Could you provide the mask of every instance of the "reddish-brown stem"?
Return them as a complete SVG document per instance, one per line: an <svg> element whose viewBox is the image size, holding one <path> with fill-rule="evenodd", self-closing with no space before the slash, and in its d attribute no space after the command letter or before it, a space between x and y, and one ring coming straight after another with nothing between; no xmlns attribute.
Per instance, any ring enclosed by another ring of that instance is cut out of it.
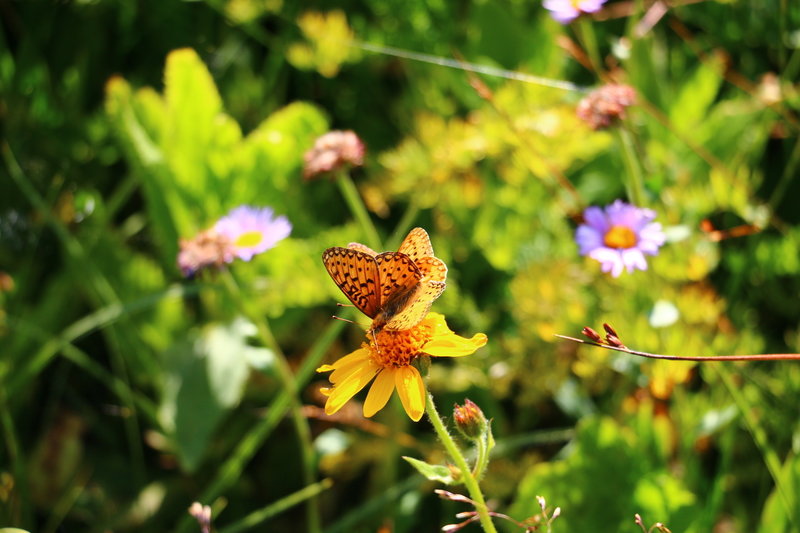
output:
<svg viewBox="0 0 800 533"><path fill-rule="evenodd" d="M554 336L564 339L583 344L585 344L638 356L654 359L685 361L757 361L780 360L800 360L800 354L796 353L764 354L738 355L698 356L687 356L660 354L656 354L633 350L629 348L617 347L562 335L557 334Z"/></svg>

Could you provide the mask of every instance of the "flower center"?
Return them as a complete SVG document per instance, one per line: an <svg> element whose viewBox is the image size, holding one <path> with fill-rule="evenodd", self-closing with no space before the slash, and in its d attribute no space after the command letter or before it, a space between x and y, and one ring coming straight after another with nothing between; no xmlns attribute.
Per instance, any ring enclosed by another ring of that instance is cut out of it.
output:
<svg viewBox="0 0 800 533"><path fill-rule="evenodd" d="M252 247L258 245L261 241L263 237L261 231L248 231L238 236L234 243L235 246L243 248L246 247Z"/></svg>
<svg viewBox="0 0 800 533"><path fill-rule="evenodd" d="M367 336L370 340L369 346L373 362L382 367L401 367L410 365L414 358L420 354L424 345L430 338L432 333L431 328L427 325L420 324L408 330L393 331L384 329L377 333L374 339L368 331Z"/></svg>
<svg viewBox="0 0 800 533"><path fill-rule="evenodd" d="M637 243L637 237L634 231L629 227L622 225L616 225L611 227L604 237L604 244L610 248L623 249L633 248Z"/></svg>

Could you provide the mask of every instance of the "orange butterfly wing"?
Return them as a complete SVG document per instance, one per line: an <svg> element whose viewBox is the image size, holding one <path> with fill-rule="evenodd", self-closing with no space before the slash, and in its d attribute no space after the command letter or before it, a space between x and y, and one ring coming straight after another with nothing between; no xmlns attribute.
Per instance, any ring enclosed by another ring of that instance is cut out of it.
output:
<svg viewBox="0 0 800 533"><path fill-rule="evenodd" d="M339 247L332 247L324 251L322 258L324 266L335 283L350 301L362 312L370 318L374 318L378 313L381 306L381 296L379 281L378 265L372 256L358 250Z"/></svg>
<svg viewBox="0 0 800 533"><path fill-rule="evenodd" d="M393 317L407 308L409 304L415 300L417 292L420 288L420 282L422 275L415 263L405 254L398 252L386 252L377 255L375 259L379 272L381 299L381 306L380 311L373 321L372 329L377 330L392 321Z"/></svg>
<svg viewBox="0 0 800 533"><path fill-rule="evenodd" d="M434 257L423 257L415 263L423 277L413 299L401 310L388 320L385 327L394 330L403 330L411 328L423 320L428 313L433 303L442 293L446 287L446 280L447 268L444 262Z"/></svg>
<svg viewBox="0 0 800 533"><path fill-rule="evenodd" d="M422 228L417 227L411 230L401 244L398 252L387 252L379 254L365 245L353 242L346 248L329 248L323 255L323 261L333 280L352 303L367 316L373 319L372 330L376 331L385 328L393 330L406 330L418 324L427 314L433 302L439 297L446 287L447 265L435 256L428 233Z"/></svg>
<svg viewBox="0 0 800 533"><path fill-rule="evenodd" d="M348 244L347 248L360 251L374 257L379 254L367 246L356 242L352 242Z"/></svg>
<svg viewBox="0 0 800 533"><path fill-rule="evenodd" d="M416 227L411 230L399 247L398 251L406 254L416 263L420 258L434 256L432 245L428 234L422 227Z"/></svg>

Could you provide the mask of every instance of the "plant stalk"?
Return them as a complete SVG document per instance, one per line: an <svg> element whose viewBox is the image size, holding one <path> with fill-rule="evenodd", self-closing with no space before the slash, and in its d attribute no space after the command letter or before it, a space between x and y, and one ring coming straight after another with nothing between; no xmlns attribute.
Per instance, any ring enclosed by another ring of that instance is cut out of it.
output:
<svg viewBox="0 0 800 533"><path fill-rule="evenodd" d="M463 454L445 427L443 422L434 405L432 396L429 391L427 395L426 412L436 433L442 442L448 454L461 472L463 482L469 493L470 497L475 503L479 519L485 533L498 533L492 521L481 490L479 485L472 473Z"/></svg>
<svg viewBox="0 0 800 533"><path fill-rule="evenodd" d="M375 227L371 220L365 205L358 191L349 174L345 171L339 171L336 176L336 181L342 194L352 213L360 225L367 242L367 246L379 251L382 249L381 240Z"/></svg>

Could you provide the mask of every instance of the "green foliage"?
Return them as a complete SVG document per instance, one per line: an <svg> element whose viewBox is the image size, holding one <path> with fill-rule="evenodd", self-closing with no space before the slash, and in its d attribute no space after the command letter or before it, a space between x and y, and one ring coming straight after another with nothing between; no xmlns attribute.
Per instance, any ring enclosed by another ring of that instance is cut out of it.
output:
<svg viewBox="0 0 800 533"><path fill-rule="evenodd" d="M149 215L156 223L155 227L165 258L176 257L178 236L189 237L233 207L245 203L277 205L286 210L298 206L283 201L291 190L292 174L298 171L303 150L325 131L326 123L321 113L310 105L295 102L271 116L245 138L236 122L223 112L220 96L209 72L194 51L186 49L173 52L168 56L164 76L165 89L163 98L147 89L136 92L121 78L113 78L108 85L107 111L126 148L128 157L141 174Z"/></svg>
<svg viewBox="0 0 800 533"><path fill-rule="evenodd" d="M396 399L370 421L361 417L360 394L333 417L325 415L316 368L360 348L369 319L334 305L345 300L319 261L323 249L371 238L336 178L303 179L304 153L329 129L353 129L367 145L365 166L348 172L386 250L393 250L411 227L424 226L449 269L446 292L434 305L458 334L487 333L490 343L470 357L434 362L425 380L440 406L473 398L491 422L497 445L486 470L480 459L481 484L491 506L520 520L540 515L537 494L561 509L552 531L636 531L634 513L678 532L723 530L777 532L798 531L800 370L795 361L723 364L657 361L572 344L554 337L611 322L626 345L646 352L697 355L800 351L800 219L798 215L800 12L794 2L704 2L673 6L657 21L633 3L612 2L599 14L562 27L536 2L384 1L306 5L278 0L213 0L182 2L95 0L57 3L5 2L0 40L0 525L7 531L193 531L199 528L186 511L194 500L212 506L215 530L265 527L271 531L432 531L453 522L465 503L438 500L430 489L453 480L453 470L426 423L411 424ZM574 238L584 207L637 197L664 225L668 240L644 270L612 278L579 252ZM183 278L175 262L180 246L239 205L268 206L291 221L292 235L261 255ZM639 100L612 131L592 131L574 112L589 89L612 80L632 85ZM513 71L511 77L469 72L461 61ZM439 57L441 65L422 61L383 46ZM545 77L562 88L523 81L527 74ZM331 321L334 312L360 325Z"/></svg>
<svg viewBox="0 0 800 533"><path fill-rule="evenodd" d="M255 335L255 326L239 319L226 326L211 325L191 344L186 343L172 347L164 353L164 391L159 414L164 428L174 441L175 449L183 467L190 471L196 469L205 451L213 431L224 414L239 403L251 367L262 367L275 357L268 349L249 346L246 341Z"/></svg>
<svg viewBox="0 0 800 533"><path fill-rule="evenodd" d="M432 465L423 461L410 457L404 456L403 459L416 469L422 475L429 480L449 485L455 484L456 482L453 478L452 471L444 465Z"/></svg>
<svg viewBox="0 0 800 533"><path fill-rule="evenodd" d="M665 456L642 456L641 449L659 449L660 436L656 423L649 427L637 426L638 430L647 432L634 434L609 418L587 418L579 425L575 441L564 452L566 458L537 465L530 469L522 480L512 511L516 516L534 516L537 512L536 495L547 492L549 501L562 507L558 527L566 530L577 531L599 528L603 530L627 530L636 512L645 516L657 516L660 521L679 531L703 531L695 525L701 513L695 495L670 474Z"/></svg>

